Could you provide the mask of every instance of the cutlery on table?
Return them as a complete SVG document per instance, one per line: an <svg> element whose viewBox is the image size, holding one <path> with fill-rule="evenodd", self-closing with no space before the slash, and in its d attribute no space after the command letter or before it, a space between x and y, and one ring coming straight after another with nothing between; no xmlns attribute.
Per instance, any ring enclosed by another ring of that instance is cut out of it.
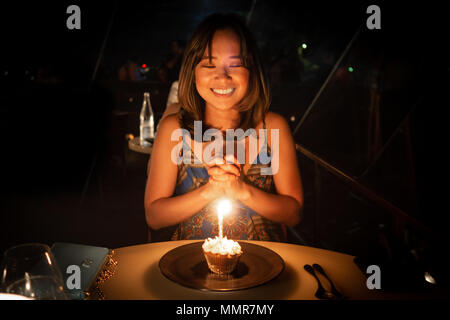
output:
<svg viewBox="0 0 450 320"><path fill-rule="evenodd" d="M313 268L321 274L330 282L331 288L331 292L338 298L343 298L343 295L338 291L334 285L334 284L325 272L322 267L318 264L313 264Z"/></svg>
<svg viewBox="0 0 450 320"><path fill-rule="evenodd" d="M313 276L316 280L318 284L318 288L315 294L316 297L320 299L324 299L335 300L339 298L333 293L324 289L312 266L308 264L304 264L304 269Z"/></svg>

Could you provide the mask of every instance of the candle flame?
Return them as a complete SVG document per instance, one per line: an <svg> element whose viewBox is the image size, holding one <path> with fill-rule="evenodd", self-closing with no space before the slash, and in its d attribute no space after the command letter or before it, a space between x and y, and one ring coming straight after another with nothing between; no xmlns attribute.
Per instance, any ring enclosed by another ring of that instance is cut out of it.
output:
<svg viewBox="0 0 450 320"><path fill-rule="evenodd" d="M224 215L228 214L231 210L231 208L232 206L230 201L226 199L222 200L220 200L217 205L217 210L218 214L223 216Z"/></svg>

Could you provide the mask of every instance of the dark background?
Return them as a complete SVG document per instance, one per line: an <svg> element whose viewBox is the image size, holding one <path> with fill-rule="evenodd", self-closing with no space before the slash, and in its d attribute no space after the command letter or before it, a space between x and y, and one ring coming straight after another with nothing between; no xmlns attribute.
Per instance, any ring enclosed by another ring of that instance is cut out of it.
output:
<svg viewBox="0 0 450 320"><path fill-rule="evenodd" d="M449 67L444 44L449 35L439 3L384 2L228 1L126 1L66 1L2 4L1 12L0 119L1 154L0 251L17 244L28 242L73 242L114 248L148 242L148 231L145 223L143 202L148 156L129 151L125 134L139 135L138 115L144 91L150 91L157 118L162 115L171 82L158 79L158 71L169 54L172 40L186 41L197 24L207 15L214 12L234 12L246 19L258 42L271 83L273 97L272 110L283 115L291 124L296 142L405 214L398 216L322 166L316 166L311 158L299 151L298 156L305 192L304 220L293 229L289 241L343 252L400 268L414 265L413 280L396 282L393 287L423 287L422 272L432 270L441 283L446 283L441 251L446 249L447 211L445 207L447 195L445 110L449 105L447 98ZM370 77L378 73L378 92L381 96L378 159L368 156L370 132ZM150 66L144 81L118 81L118 70L129 58ZM338 66L338 70L326 85L299 129L298 124L346 47L362 24L360 33ZM370 4L379 4L382 14L382 30L365 29L366 9ZM81 8L81 30L68 30L66 8L75 3ZM167 240L167 233L153 232L152 241ZM298 48L304 42L309 46L303 53L303 62L299 59Z"/></svg>

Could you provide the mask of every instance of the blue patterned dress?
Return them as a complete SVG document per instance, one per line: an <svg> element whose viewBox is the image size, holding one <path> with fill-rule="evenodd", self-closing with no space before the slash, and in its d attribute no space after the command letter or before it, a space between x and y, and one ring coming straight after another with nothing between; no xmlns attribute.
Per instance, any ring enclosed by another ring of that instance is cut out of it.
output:
<svg viewBox="0 0 450 320"><path fill-rule="evenodd" d="M246 240L285 241L285 230L283 226L268 219L260 215L240 202L234 199L232 212L223 217L223 235L229 239L238 240ZM204 239L209 237L213 238L219 235L217 210L214 202L211 203L195 214L190 218L180 223L171 240ZM196 164L192 160L190 164L186 164L182 162L178 165L178 174L174 197L192 191L208 182L209 176L206 167L202 164ZM266 152L270 158L270 148L267 144L267 135L265 144L256 158L243 178L245 182L269 193L275 193L273 175L261 175L260 170L264 167L270 167L270 164L263 164L260 158L262 152ZM195 156L194 152L190 153L193 160ZM186 144L187 148L191 147Z"/></svg>

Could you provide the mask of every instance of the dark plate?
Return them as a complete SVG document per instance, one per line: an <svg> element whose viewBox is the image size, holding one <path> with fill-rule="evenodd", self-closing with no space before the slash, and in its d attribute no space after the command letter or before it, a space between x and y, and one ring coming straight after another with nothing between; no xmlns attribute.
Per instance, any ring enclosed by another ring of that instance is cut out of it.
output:
<svg viewBox="0 0 450 320"><path fill-rule="evenodd" d="M160 259L159 266L161 271L166 277L175 282L188 287L202 290L221 291L241 290L257 286L265 283L277 277L284 270L284 261L278 254L267 248L257 245L244 242L239 242L243 252L238 264L234 272L228 275L218 275L211 272L208 267L202 251L202 246L203 242L198 242L181 246L168 252Z"/></svg>

